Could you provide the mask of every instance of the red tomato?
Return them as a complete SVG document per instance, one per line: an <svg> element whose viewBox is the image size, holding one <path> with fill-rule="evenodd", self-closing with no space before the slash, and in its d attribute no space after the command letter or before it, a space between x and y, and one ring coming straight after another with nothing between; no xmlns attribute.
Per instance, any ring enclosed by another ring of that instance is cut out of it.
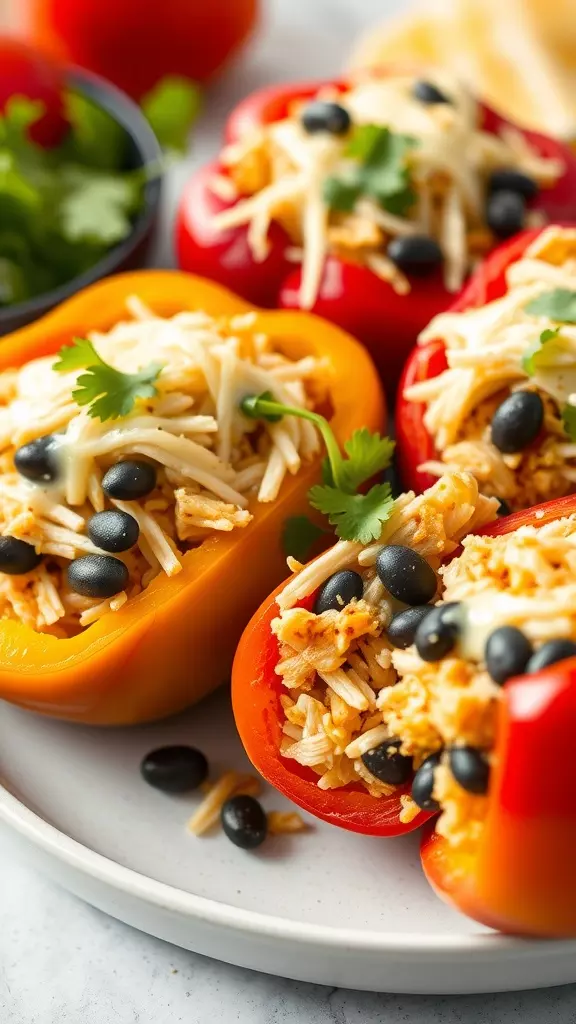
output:
<svg viewBox="0 0 576 1024"><path fill-rule="evenodd" d="M51 147L60 143L68 128L68 123L64 115L63 95L64 79L62 70L48 58L42 55L25 43L10 37L0 36L0 112L4 111L8 100L15 95L42 102L45 109L43 116L30 128L30 137L42 146Z"/></svg>
<svg viewBox="0 0 576 1024"><path fill-rule="evenodd" d="M30 0L30 19L32 38L45 51L104 76L138 100L166 75L180 75L201 82L216 73L252 30L258 13L259 0L119 0Z"/></svg>

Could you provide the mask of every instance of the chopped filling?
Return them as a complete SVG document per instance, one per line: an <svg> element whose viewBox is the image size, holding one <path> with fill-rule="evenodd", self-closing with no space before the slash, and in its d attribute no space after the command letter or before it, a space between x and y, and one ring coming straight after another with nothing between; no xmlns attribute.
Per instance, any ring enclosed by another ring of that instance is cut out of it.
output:
<svg viewBox="0 0 576 1024"><path fill-rule="evenodd" d="M257 314L216 319L201 311L183 311L165 320L134 298L127 303L132 316L105 333L95 333L62 349L59 355L40 358L0 375L0 616L64 639L142 592L160 572L172 577L181 571L183 554L208 538L249 526L253 503L275 501L286 474L294 474L321 449L314 424L290 415L277 422L257 422L243 414L239 406L246 394L272 391L279 400L293 407L310 408L327 400L328 370L324 362L309 355L295 361L284 354L281 343L259 332Z"/></svg>
<svg viewBox="0 0 576 1024"><path fill-rule="evenodd" d="M399 499L394 522L385 523L380 543L366 548L339 543L291 580L277 599L281 612L271 625L279 641L280 657L276 670L285 688L280 700L285 713L281 754L313 770L323 790L356 783L377 799L403 785L401 819L408 823L421 809L441 812L436 829L456 846L468 846L477 840L484 818L502 684L515 675L530 673L576 653L576 514L542 526L523 526L503 537L477 536L474 530L496 518L497 502L480 494L471 474L448 474L417 499L409 494ZM362 581L362 596L338 600L339 589L346 593L350 575L338 586L338 575L356 573ZM313 611L297 606L314 594ZM445 561L461 542L461 554ZM325 608L324 594L329 593L333 607ZM421 533L424 521L432 532Z"/></svg>
<svg viewBox="0 0 576 1024"><path fill-rule="evenodd" d="M435 317L420 337L420 344L439 338L445 342L448 368L436 377L410 386L405 393L407 400L425 403L424 423L434 441L437 457L420 465L422 471L439 476L448 470L466 470L474 473L484 494L500 497L510 509L521 509L574 491L576 478L576 230L550 226L527 249L523 258L507 268L507 294L483 307L460 313L445 313Z"/></svg>
<svg viewBox="0 0 576 1024"><path fill-rule="evenodd" d="M300 305L308 309L315 304L327 255L333 255L365 265L402 295L410 292L410 278L428 273L442 265L446 289L457 292L471 267L497 241L542 218L526 204L543 188L554 186L564 169L560 161L539 156L520 131L504 126L498 135L481 129L481 108L455 78L436 71L426 81L410 75L362 77L345 91L325 87L312 100L294 102L285 118L247 131L240 139L225 148L221 157L223 172L213 179L213 191L226 201L239 201L215 217L215 226L223 230L247 224L249 245L256 261L265 261L269 251L268 231L273 220L283 226L292 244L287 256L302 265Z"/></svg>

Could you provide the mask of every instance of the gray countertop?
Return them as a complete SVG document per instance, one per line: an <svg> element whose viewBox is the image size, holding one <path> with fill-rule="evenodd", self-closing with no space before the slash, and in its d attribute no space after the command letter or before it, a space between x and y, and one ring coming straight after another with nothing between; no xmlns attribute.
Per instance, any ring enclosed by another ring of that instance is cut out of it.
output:
<svg viewBox="0 0 576 1024"><path fill-rule="evenodd" d="M270 977L222 964L168 945L118 923L56 888L24 865L10 861L0 839L0 1020L5 1024L161 1024L218 1022L248 1024L436 1024L493 1024L568 1024L576 1019L576 985L553 990L478 997L438 997L378 995L327 988ZM170 265L170 224L175 198L191 166L215 152L223 118L238 97L273 79L316 77L339 69L358 30L404 5L402 0L267 0L267 21L257 41L210 94L188 160L172 170L166 196L164 229L158 245L158 263Z"/></svg>

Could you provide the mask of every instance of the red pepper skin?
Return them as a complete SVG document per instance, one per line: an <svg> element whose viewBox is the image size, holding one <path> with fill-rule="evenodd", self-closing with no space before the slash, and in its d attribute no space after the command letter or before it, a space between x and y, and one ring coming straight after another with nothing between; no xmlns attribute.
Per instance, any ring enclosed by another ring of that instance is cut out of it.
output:
<svg viewBox="0 0 576 1024"><path fill-rule="evenodd" d="M346 329L366 345L380 371L389 392L393 392L402 365L418 334L434 315L448 307L454 297L445 289L439 272L428 278L412 278L409 296L398 296L392 287L365 268L332 256L327 262L318 299L312 310ZM246 226L219 236L207 227L215 210L205 171L196 173L183 195L177 216L176 248L179 265L185 269L209 275L249 299L263 305L299 308L300 267L287 263L282 254L275 253L276 246L288 246L284 232L270 233L271 251L265 263L256 265L243 238L246 234ZM287 115L292 103L315 95L323 86L345 91L350 83L341 80L329 82L310 82L268 87L244 99L230 115L225 134L225 142L234 142L248 129L272 122ZM565 165L565 173L554 188L541 191L530 207L544 211L548 220L568 219L576 208L576 158L566 145L531 132L522 132L542 155L559 157ZM487 130L494 131L508 123L483 105L480 118ZM264 276L263 286L254 283L253 277ZM219 202L218 210L234 204Z"/></svg>
<svg viewBox="0 0 576 1024"><path fill-rule="evenodd" d="M294 760L283 758L279 751L284 713L280 703L280 694L286 692L274 670L279 658L277 641L271 630L271 621L279 614L275 599L280 587L261 606L246 628L236 653L232 675L232 699L236 725L247 754L254 766L265 779L296 804L316 817L347 830L373 836L392 836L404 834L423 824L431 816L423 812L409 824L403 824L399 818L401 809L399 795L410 792L410 782L398 788L393 796L374 799L362 787L350 785L340 789L323 791L317 787L318 776ZM314 600L313 596L300 603L302 607L312 608Z"/></svg>
<svg viewBox="0 0 576 1024"><path fill-rule="evenodd" d="M425 405L407 401L403 396L406 389L413 384L437 376L446 369L445 344L440 340L433 340L422 346L415 347L406 362L399 384L395 418L398 464L401 468L403 487L420 493L434 482L434 478L419 471L418 466L424 462L437 458L433 441L424 424ZM506 290L505 272L510 265L522 257L526 249L542 230L537 229L523 232L501 245L489 255L475 272L455 302L450 307L450 311L459 312L482 306L504 295Z"/></svg>
<svg viewBox="0 0 576 1024"><path fill-rule="evenodd" d="M504 932L542 937L576 937L576 888L573 881L576 846L576 760L572 754L576 729L576 658L571 658L533 675L514 679L505 684L497 731L496 760L488 796L488 812L477 849L462 855L441 837L427 830L422 843L422 863L426 876L439 895L472 918ZM541 525L576 512L576 496L572 495L502 519L482 532L497 535L507 534L525 524Z"/></svg>

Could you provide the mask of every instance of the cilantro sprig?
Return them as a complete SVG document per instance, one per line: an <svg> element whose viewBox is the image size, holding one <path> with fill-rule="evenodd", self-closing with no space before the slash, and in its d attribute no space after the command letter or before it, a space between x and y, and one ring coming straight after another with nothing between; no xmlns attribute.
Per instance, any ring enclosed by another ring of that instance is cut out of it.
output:
<svg viewBox="0 0 576 1024"><path fill-rule="evenodd" d="M539 338L528 346L523 355L521 361L522 368L529 376L533 376L537 371L542 361L542 355L545 346L559 336L560 328L546 329L540 333Z"/></svg>
<svg viewBox="0 0 576 1024"><path fill-rule="evenodd" d="M576 325L576 291L564 288L556 288L539 296L526 304L525 308L526 312L538 316L546 316L553 321Z"/></svg>
<svg viewBox="0 0 576 1024"><path fill-rule="evenodd" d="M356 125L343 155L351 161L338 175L329 176L324 182L323 193L325 202L333 209L344 212L350 212L359 198L363 195L373 199L383 208L396 215L404 215L415 202L415 193L411 185L407 159L408 152L417 144L417 140L409 136L391 132L388 128L372 124Z"/></svg>
<svg viewBox="0 0 576 1024"><path fill-rule="evenodd" d="M312 507L326 515L339 538L367 544L379 538L383 524L390 516L394 503L389 483L378 483L365 493L359 493L358 488L390 465L394 447L392 439L368 432L367 427L355 431L344 446L345 455L341 454L337 441L327 420L318 413L277 402L269 391L257 396L247 396L241 403L241 411L249 418L277 422L287 414L312 421L322 435L327 453L323 484L310 488L309 499Z"/></svg>
<svg viewBox="0 0 576 1024"><path fill-rule="evenodd" d="M67 373L81 369L87 370L77 378L76 387L72 392L73 399L81 406L86 406L87 414L102 421L126 417L131 413L137 399L154 397L157 393L156 383L162 368L159 364L152 364L137 373L124 373L105 362L97 353L91 341L77 337L72 345L63 347L59 352L59 357L52 367L57 372Z"/></svg>

